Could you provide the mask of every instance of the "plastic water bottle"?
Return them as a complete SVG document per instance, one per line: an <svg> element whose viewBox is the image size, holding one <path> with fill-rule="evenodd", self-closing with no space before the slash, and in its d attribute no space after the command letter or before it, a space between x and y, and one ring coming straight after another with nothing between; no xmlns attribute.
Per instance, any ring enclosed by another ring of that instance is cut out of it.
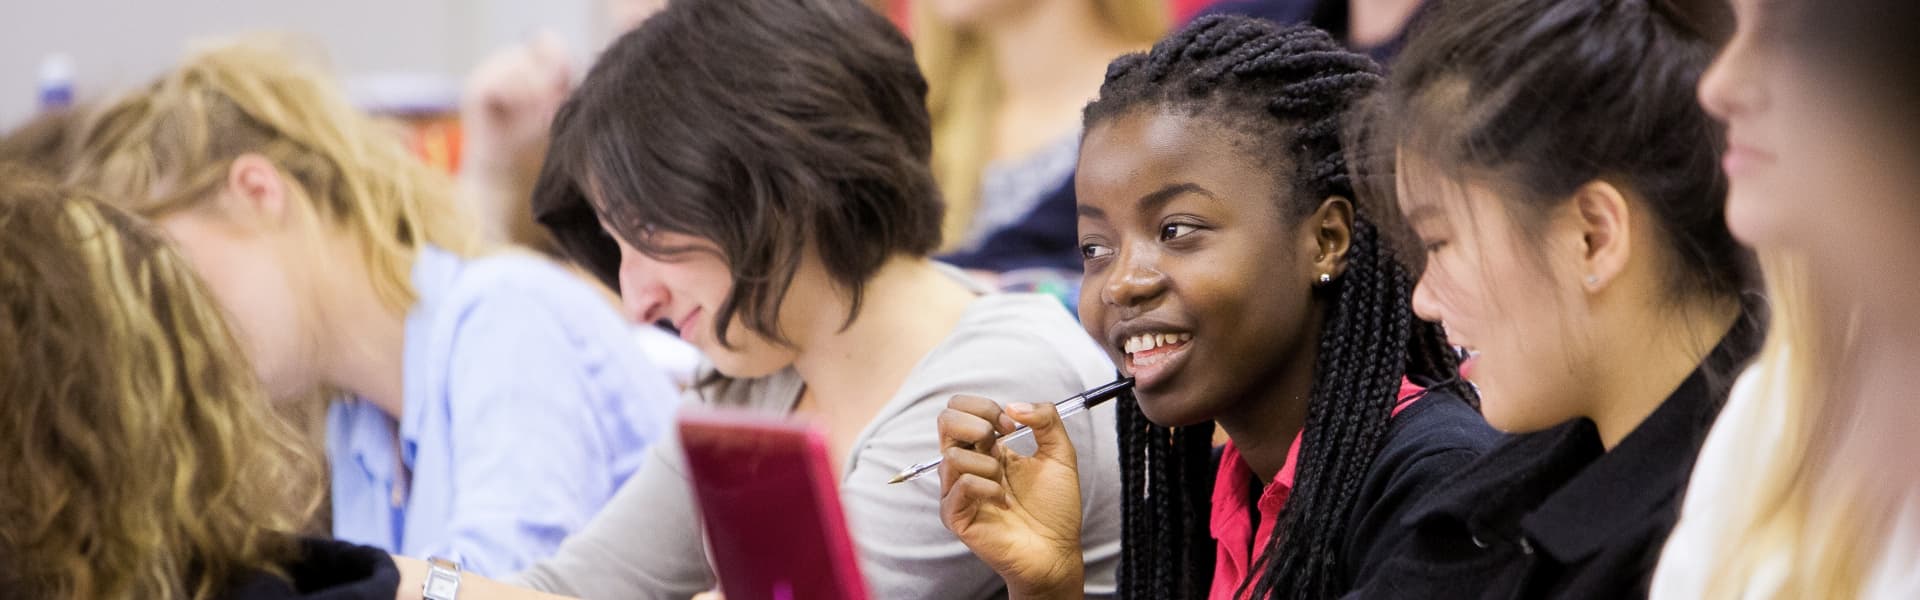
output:
<svg viewBox="0 0 1920 600"><path fill-rule="evenodd" d="M39 68L39 108L44 111L63 109L71 106L73 102L73 64L70 56L62 53L53 53L44 58Z"/></svg>

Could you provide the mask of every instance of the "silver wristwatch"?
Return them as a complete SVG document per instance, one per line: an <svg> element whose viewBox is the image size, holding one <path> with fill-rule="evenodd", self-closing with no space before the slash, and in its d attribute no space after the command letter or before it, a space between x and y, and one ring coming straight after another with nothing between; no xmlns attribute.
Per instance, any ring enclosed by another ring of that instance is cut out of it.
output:
<svg viewBox="0 0 1920 600"><path fill-rule="evenodd" d="M430 569L422 589L422 597L426 600L456 600L460 583L460 567L455 561L435 556L427 560Z"/></svg>

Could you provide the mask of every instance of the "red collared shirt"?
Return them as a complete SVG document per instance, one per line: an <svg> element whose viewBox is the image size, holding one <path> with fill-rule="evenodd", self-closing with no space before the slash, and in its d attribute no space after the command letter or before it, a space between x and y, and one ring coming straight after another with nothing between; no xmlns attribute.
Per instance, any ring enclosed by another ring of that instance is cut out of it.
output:
<svg viewBox="0 0 1920 600"><path fill-rule="evenodd" d="M1258 532L1253 531L1253 515L1246 501L1253 479L1253 472L1243 459L1231 439L1224 447L1212 494L1210 524L1211 537L1216 541L1216 564L1208 600L1234 600L1234 593L1239 589L1259 551L1265 548L1293 486L1301 437L1296 433L1284 464L1258 498L1259 522ZM1391 415L1396 416L1414 401L1422 388L1404 379Z"/></svg>

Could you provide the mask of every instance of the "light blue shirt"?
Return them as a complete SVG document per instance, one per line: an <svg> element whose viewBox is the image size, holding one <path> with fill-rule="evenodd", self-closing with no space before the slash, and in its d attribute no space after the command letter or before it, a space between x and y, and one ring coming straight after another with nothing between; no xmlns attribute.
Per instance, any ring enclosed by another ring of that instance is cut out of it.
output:
<svg viewBox="0 0 1920 600"><path fill-rule="evenodd" d="M592 518L644 461L644 449L670 427L678 395L665 376L643 358L627 324L599 291L553 264L531 256L493 256L467 260L431 247L421 250L410 274L419 299L405 318L404 411L397 421L369 402L350 398L330 407L327 436L335 537L412 557L442 556L460 561L466 570L494 576L512 573L554 553L563 539ZM401 462L412 477L397 476Z"/></svg>

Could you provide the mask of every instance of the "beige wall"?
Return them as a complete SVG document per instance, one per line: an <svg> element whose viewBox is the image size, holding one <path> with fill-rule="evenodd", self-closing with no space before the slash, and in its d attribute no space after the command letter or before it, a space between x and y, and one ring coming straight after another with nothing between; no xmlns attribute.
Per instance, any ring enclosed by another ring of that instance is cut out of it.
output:
<svg viewBox="0 0 1920 600"><path fill-rule="evenodd" d="M0 0L0 130L11 128L36 110L40 62L51 53L69 54L75 67L76 91L83 100L138 85L179 58L189 39L260 29L287 31L311 37L323 46L344 79L396 74L435 76L452 84L495 47L527 37L542 28L557 31L584 61L590 45L602 38L597 0Z"/></svg>

